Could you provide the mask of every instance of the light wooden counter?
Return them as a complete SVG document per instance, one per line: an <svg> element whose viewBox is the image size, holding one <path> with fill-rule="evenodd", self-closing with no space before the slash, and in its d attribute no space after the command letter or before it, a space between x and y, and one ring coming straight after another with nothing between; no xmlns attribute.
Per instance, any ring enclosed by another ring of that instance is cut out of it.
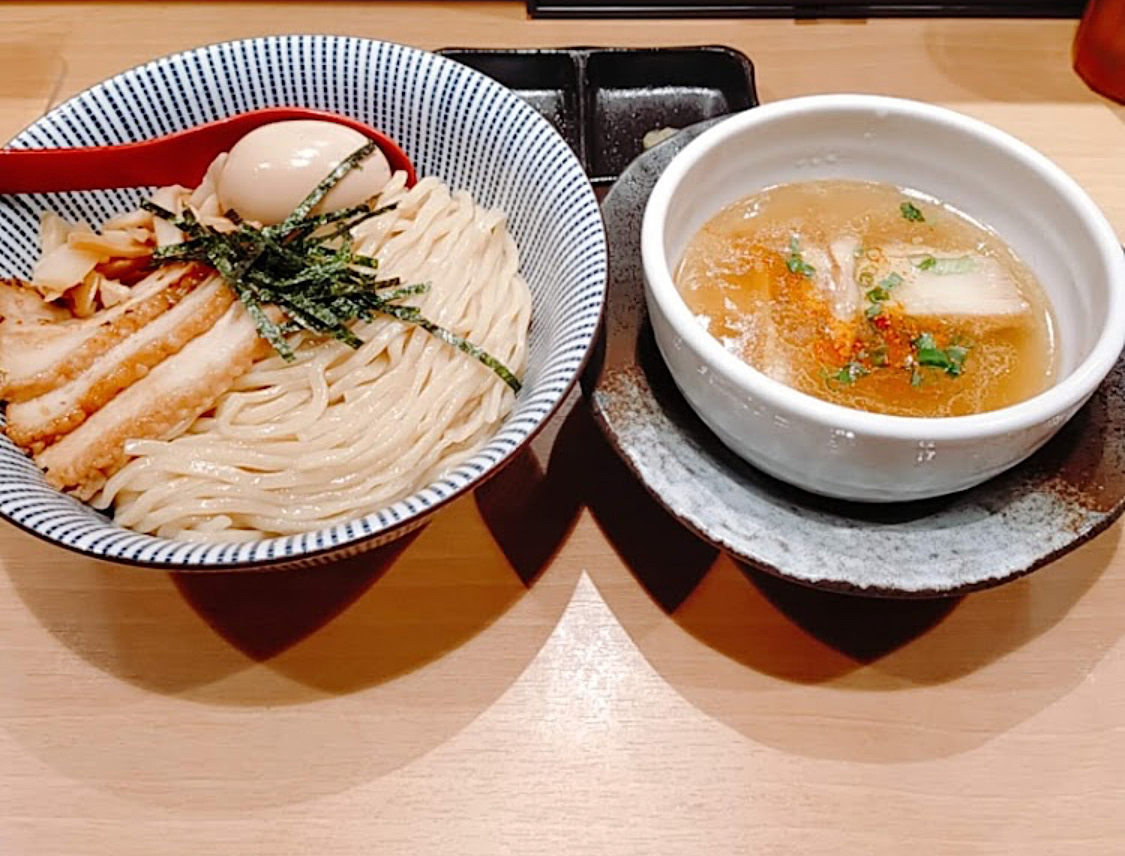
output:
<svg viewBox="0 0 1125 856"><path fill-rule="evenodd" d="M450 507L398 554L300 573L176 578L81 559L0 525L0 855L19 856L474 854L988 854L1118 856L1125 851L1125 570L1120 525L1031 578L955 602L879 603L818 594L742 570L675 527L622 472L579 407L528 455L478 495ZM213 41L269 33L332 32L390 39L422 46L729 44L756 61L762 100L831 89L883 92L955 104L1014 132L1056 159L1090 190L1125 235L1125 127L1069 70L1074 22L902 21L799 23L789 21L529 22L520 3L55 3L0 6L0 137L6 139L62 97L153 56Z"/></svg>

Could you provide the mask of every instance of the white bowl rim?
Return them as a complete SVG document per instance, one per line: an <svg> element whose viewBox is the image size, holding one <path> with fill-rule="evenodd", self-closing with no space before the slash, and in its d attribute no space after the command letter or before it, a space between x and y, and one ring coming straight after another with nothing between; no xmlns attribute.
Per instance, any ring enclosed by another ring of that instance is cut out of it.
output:
<svg viewBox="0 0 1125 856"><path fill-rule="evenodd" d="M1082 187L1050 159L1026 143L985 122L944 107L909 99L876 95L837 93L791 98L760 106L725 119L701 134L678 153L656 183L644 213L641 241L643 266L649 295L657 302L676 333L709 364L764 403L806 419L858 434L904 440L955 442L1016 433L1063 414L1083 403L1105 378L1125 346L1125 251L1108 220ZM774 380L727 350L697 322L674 284L664 247L663 228L672 199L690 168L702 157L729 139L752 131L756 126L812 111L880 112L938 121L979 137L1036 171L1077 209L1098 245L1101 265L1109 272L1106 320L1089 355L1069 375L1033 397L1000 409L971 415L948 417L912 417L874 413L828 402Z"/></svg>

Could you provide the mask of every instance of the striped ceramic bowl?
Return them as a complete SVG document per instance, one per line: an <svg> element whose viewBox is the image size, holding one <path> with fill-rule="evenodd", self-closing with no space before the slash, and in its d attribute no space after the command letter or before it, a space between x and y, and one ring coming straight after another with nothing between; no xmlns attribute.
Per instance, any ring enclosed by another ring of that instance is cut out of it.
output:
<svg viewBox="0 0 1125 856"><path fill-rule="evenodd" d="M534 302L526 382L511 416L479 454L402 501L361 518L315 532L239 544L185 543L143 535L119 527L109 518L47 486L37 467L5 437L0 439L0 515L20 527L67 548L117 562L179 570L227 570L312 564L371 548L415 529L443 504L477 486L511 459L557 409L585 361L598 328L606 287L606 243L601 216L586 175L566 143L542 117L509 90L473 70L427 52L395 44L355 38L304 35L253 39L212 45L150 62L92 87L47 114L8 143L11 148L106 145L146 139L248 110L274 106L314 107L351 116L382 130L402 145L422 175L435 175L507 214ZM46 209L95 224L137 205L145 189L0 197L0 273L27 277L37 256L38 217Z"/></svg>

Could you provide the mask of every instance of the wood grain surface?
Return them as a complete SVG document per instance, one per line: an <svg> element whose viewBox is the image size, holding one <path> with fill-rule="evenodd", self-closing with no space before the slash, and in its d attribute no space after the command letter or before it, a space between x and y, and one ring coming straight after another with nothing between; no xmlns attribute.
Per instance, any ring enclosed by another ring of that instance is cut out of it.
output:
<svg viewBox="0 0 1125 856"><path fill-rule="evenodd" d="M1028 579L958 600L907 603L868 601L794 587L736 565L681 530L629 479L578 405L559 418L535 447L484 489L452 506L415 537L379 553L308 572L175 577L86 560L0 525L0 854L11 856L511 854L1121 854L1125 849L1125 565L1120 526ZM218 40L271 33L334 32L438 46L729 44L754 58L763 100L833 90L883 92L951 104L1008 129L1053 157L1085 186L1125 233L1125 135L1120 110L1090 94L1069 68L1074 21L528 21L521 3L52 3L0 6L0 137L8 138L54 103L111 74L158 55Z"/></svg>

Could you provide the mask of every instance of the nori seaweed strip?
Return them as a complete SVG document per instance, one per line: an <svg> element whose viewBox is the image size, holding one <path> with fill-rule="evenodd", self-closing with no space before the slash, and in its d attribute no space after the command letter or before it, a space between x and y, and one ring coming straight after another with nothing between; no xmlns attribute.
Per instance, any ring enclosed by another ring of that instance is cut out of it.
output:
<svg viewBox="0 0 1125 856"><path fill-rule="evenodd" d="M288 216L281 224L265 227L262 231L271 236L284 235L295 228L299 227L315 207L347 173L358 167L360 163L377 148L376 142L371 140L343 159L306 197Z"/></svg>
<svg viewBox="0 0 1125 856"><path fill-rule="evenodd" d="M415 324L441 340L455 347L484 364L500 377L517 395L523 385L506 366L483 349L464 338L438 325L422 315L416 306L387 305L379 306L376 310L406 322Z"/></svg>
<svg viewBox="0 0 1125 856"><path fill-rule="evenodd" d="M333 337L356 349L364 343L346 325L358 316L370 321L377 312L417 326L484 364L518 394L521 384L509 369L483 349L423 316L419 308L394 302L430 290L427 283L402 285L398 277L377 280L378 259L354 252L350 231L362 222L394 209L398 203L374 208L371 201L332 213L312 215L311 211L336 184L376 148L372 141L345 158L280 224L259 228L249 225L233 210L225 216L239 227L231 232L222 232L199 222L190 208L178 215L148 201L141 208L175 225L188 236L186 241L154 250L153 262L192 261L207 263L217 271L249 311L260 333L287 362L296 358L284 336L302 329ZM283 319L279 324L271 320L263 307L272 304L282 311Z"/></svg>

